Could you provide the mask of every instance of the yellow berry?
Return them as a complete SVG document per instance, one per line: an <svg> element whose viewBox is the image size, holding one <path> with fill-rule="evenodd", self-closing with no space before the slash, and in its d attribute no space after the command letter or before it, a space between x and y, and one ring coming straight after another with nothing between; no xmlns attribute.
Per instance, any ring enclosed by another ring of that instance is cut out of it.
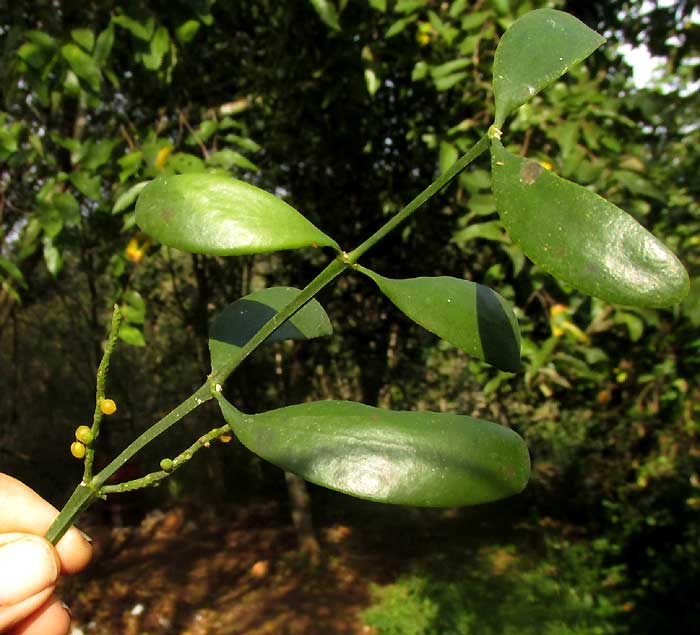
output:
<svg viewBox="0 0 700 635"><path fill-rule="evenodd" d="M219 440L223 443L229 443L232 439L232 435L230 434L222 434L219 438Z"/></svg>
<svg viewBox="0 0 700 635"><path fill-rule="evenodd" d="M100 408L102 413L106 415L111 415L115 413L117 409L116 404L112 399L103 399L100 404Z"/></svg>
<svg viewBox="0 0 700 635"><path fill-rule="evenodd" d="M75 434L76 440L88 446L93 440L93 434L90 428L85 425L81 425L76 429Z"/></svg>
<svg viewBox="0 0 700 635"><path fill-rule="evenodd" d="M71 444L71 453L75 458L80 459L84 457L86 452L86 448L84 444L78 441L76 441Z"/></svg>

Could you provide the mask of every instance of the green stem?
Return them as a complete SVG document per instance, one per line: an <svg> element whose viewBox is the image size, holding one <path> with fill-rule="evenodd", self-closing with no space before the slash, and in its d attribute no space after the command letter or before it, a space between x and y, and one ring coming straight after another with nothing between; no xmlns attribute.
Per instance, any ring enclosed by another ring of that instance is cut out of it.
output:
<svg viewBox="0 0 700 635"><path fill-rule="evenodd" d="M75 490L46 535L47 539L56 544L74 522L75 518L97 498L108 492L119 491L119 485L105 486L106 481L121 467L144 447L190 412L213 396L231 373L261 344L275 331L348 267L355 264L359 257L415 212L420 207L448 184L470 163L488 149L490 140L489 135L485 135L444 173L371 236L350 253L337 257L308 284L297 297L269 320L258 331L241 349L236 357L212 372L203 386L142 434L100 472L91 479L83 481Z"/></svg>
<svg viewBox="0 0 700 635"><path fill-rule="evenodd" d="M96 384L96 403L93 418L93 424L91 428L93 439L86 449L84 467L83 482L87 483L91 481L95 450L94 451L95 443L100 433L100 426L103 414L101 410L101 403L105 396L105 387L111 356L116 345L120 325L122 316L119 306L114 304L110 330L104 353L97 371Z"/></svg>
<svg viewBox="0 0 700 635"><path fill-rule="evenodd" d="M470 149L432 183L370 237L347 255L347 262L353 264L368 250L409 217L426 202L452 181L462 171L472 162L488 149L490 144L490 138L487 133Z"/></svg>
<svg viewBox="0 0 700 635"><path fill-rule="evenodd" d="M165 416L138 437L89 482L84 481L76 489L46 534L46 538L55 545L74 522L75 518L101 494L101 488L110 477L130 459L149 443L200 405L212 398L212 394L209 381Z"/></svg>
<svg viewBox="0 0 700 635"><path fill-rule="evenodd" d="M167 470L161 470L150 473L140 478L113 485L105 485L100 489L100 494L118 493L130 491L156 485L190 460L191 460L196 452L203 448L208 448L210 443L214 440L226 434L231 434L231 429L228 424L211 430L206 434L198 438L196 442L172 459L172 468Z"/></svg>
<svg viewBox="0 0 700 635"><path fill-rule="evenodd" d="M297 297L266 322L256 333L240 350L237 356L224 365L213 371L209 378L211 385L223 384L226 379L240 364L246 358L276 330L349 266L344 257L338 256L330 263L305 287Z"/></svg>

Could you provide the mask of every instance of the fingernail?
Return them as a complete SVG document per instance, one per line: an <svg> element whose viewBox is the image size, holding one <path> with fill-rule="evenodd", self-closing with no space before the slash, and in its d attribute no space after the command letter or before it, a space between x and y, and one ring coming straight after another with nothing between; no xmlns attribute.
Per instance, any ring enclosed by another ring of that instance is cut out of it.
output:
<svg viewBox="0 0 700 635"><path fill-rule="evenodd" d="M0 546L0 606L15 604L55 584L59 573L59 566L56 557L52 551L49 544L40 537L26 536Z"/></svg>
<svg viewBox="0 0 700 635"><path fill-rule="evenodd" d="M61 601L60 603L62 607L68 614L68 615L72 617L72 612L70 608L65 602Z"/></svg>
<svg viewBox="0 0 700 635"><path fill-rule="evenodd" d="M82 536L87 542L92 543L93 541L91 537L86 533L80 529L76 527Z"/></svg>

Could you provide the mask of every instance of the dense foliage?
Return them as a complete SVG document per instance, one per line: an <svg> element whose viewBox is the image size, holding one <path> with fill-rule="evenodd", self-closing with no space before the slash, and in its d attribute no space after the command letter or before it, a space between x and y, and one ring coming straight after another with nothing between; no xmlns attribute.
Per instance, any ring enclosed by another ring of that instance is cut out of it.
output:
<svg viewBox="0 0 700 635"><path fill-rule="evenodd" d="M345 246L380 224L482 135L493 117L489 74L497 38L518 14L545 3L502 0L440 3L427 0L324 2L63 2L35 1L2 8L2 103L0 107L0 386L0 465L60 498L75 475L67 448L71 432L87 415L110 306L122 305L127 322L112 373L121 418L107 430L117 449L147 425L142 416L165 410L208 371L207 335L210 319L230 300L271 284L304 285L321 262L315 253L207 259L152 244L134 225L133 203L143 182L153 177L219 167L283 197ZM571 632L602 619L625 632L657 632L672 613L685 633L697 628L693 588L698 576L700 368L700 215L697 178L700 98L689 83L697 79L698 25L689 2L647 12L640 2L599 3L555 2L611 38L605 49L520 110L508 126L509 148L602 195L633 214L677 253L691 273L691 295L673 310L633 310L574 293L531 264L509 238L495 213L487 164L475 164L434 204L368 257L368 264L390 277L451 274L491 285L518 308L526 368L519 375L501 372L442 345L404 318L359 275L322 299L337 326L332 346L275 344L274 353L248 360L231 390L251 412L312 397L355 399L383 406L456 411L506 422L527 438L533 457L534 480L522 501L522 516L553 533L571 527L576 538L562 548L564 583L611 601L588 616L574 601ZM234 468L217 451L201 470L174 477L172 491L204 491L246 479L250 494L273 491L280 477L241 454ZM464 580L446 580L443 568L429 563L407 582L411 596L428 603L425 616L469 592ZM640 91L630 84L629 68L612 44L616 40L646 43L669 63L654 87ZM515 571L513 585L548 578L546 563ZM191 432L164 441L178 448ZM544 541L548 564L552 555L553 537ZM467 599L464 616L480 613ZM429 619L423 632L442 632ZM516 592L512 610L526 601Z"/></svg>

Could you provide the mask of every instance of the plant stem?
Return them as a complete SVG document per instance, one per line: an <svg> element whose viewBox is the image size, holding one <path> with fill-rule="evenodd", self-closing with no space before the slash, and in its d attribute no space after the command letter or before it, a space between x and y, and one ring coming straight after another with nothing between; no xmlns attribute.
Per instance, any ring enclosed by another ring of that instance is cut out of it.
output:
<svg viewBox="0 0 700 635"><path fill-rule="evenodd" d="M232 371L276 330L314 297L318 293L349 266L344 257L338 256L325 267L300 293L297 297L267 321L240 350L237 356L224 365L214 370L209 378L211 385L223 384Z"/></svg>
<svg viewBox="0 0 700 635"><path fill-rule="evenodd" d="M490 141L489 135L484 135L475 145L432 183L378 230L351 252L335 258L306 286L296 298L266 322L250 340L240 349L239 354L225 365L215 369L199 389L131 443L108 465L91 479L87 478L77 487L46 534L47 539L56 544L74 522L75 518L97 498L109 493L148 485L168 475L155 472L132 482L105 487L106 481L121 467L144 447L198 406L212 398L231 373L278 328L291 317L348 267L355 264L358 258L409 217L426 202L447 185L470 163L488 149ZM104 393L104 375L100 376L103 364L98 372L98 397ZM204 437L221 435L221 429L214 429ZM184 454L191 452L191 447Z"/></svg>
<svg viewBox="0 0 700 635"><path fill-rule="evenodd" d="M468 165L488 149L490 142L489 134L482 137L475 145L456 161L452 165L449 169L442 174L393 217L365 241L347 255L347 262L353 264L368 250L409 217L426 202L447 185Z"/></svg>
<svg viewBox="0 0 700 635"><path fill-rule="evenodd" d="M138 437L89 482L82 482L76 489L46 534L46 538L54 544L62 537L74 521L76 517L98 497L102 495L101 488L110 477L131 458L150 442L200 405L212 398L212 394L209 381L207 382L164 417Z"/></svg>
<svg viewBox="0 0 700 635"><path fill-rule="evenodd" d="M197 451L203 448L208 448L210 443L214 440L227 434L231 436L231 429L228 424L215 428L198 438L196 442L172 459L172 468L167 471L163 470L150 473L140 478L113 485L104 485L101 489L101 494L120 493L130 491L156 485L190 460Z"/></svg>
<svg viewBox="0 0 700 635"><path fill-rule="evenodd" d="M86 449L84 468L83 482L88 483L92 478L92 470L95 452L94 447L100 432L100 426L103 414L101 410L101 403L105 396L105 388L107 375L111 356L116 345L120 325L122 316L119 307L115 303L113 310L110 331L103 355L97 372L96 383L96 403L93 418L93 424L91 428L93 439Z"/></svg>

